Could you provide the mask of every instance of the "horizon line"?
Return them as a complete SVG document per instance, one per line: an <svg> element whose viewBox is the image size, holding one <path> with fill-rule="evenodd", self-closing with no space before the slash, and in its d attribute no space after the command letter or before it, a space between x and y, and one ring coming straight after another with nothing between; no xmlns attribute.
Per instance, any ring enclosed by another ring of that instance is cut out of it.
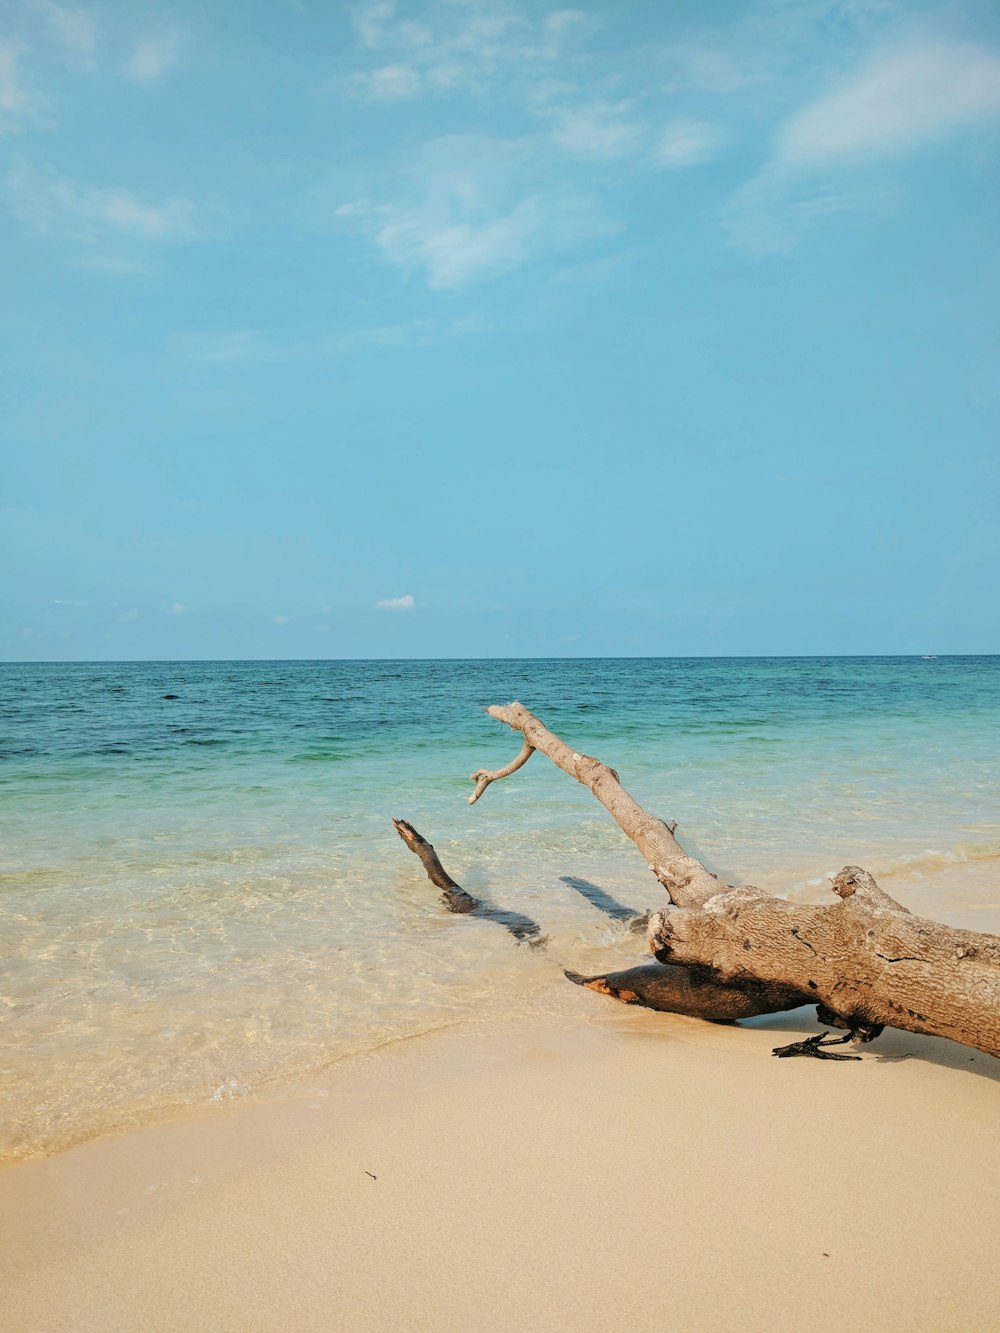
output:
<svg viewBox="0 0 1000 1333"><path fill-rule="evenodd" d="M991 658L1000 656L1000 652L950 652L932 653L868 652L864 653L726 653L704 654L587 654L574 656L558 655L373 657L368 656L332 657L172 657L131 658L0 659L0 666L130 665L240 663L454 662L566 662L589 661L701 661L722 660L739 661L782 660L878 660L895 659L934 660L964 658Z"/></svg>

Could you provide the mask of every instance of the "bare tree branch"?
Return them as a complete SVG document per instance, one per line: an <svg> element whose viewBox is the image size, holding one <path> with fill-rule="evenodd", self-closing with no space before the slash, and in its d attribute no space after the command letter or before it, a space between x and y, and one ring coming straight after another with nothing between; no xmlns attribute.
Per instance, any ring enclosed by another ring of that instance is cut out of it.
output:
<svg viewBox="0 0 1000 1333"><path fill-rule="evenodd" d="M675 822L667 822L646 812L622 786L617 772L593 757L574 751L519 702L490 707L486 710L491 716L521 732L527 747L541 751L558 767L588 788L610 813L624 833L635 843L672 902L685 906L694 906L720 892L720 882L699 860L686 854L674 836Z"/></svg>
<svg viewBox="0 0 1000 1333"><path fill-rule="evenodd" d="M509 776L525 764L534 752L534 747L525 740L521 751L517 757L507 765L502 768L492 771L478 769L469 779L477 784L474 792L468 799L468 805L473 805L477 802L489 785L493 782Z"/></svg>

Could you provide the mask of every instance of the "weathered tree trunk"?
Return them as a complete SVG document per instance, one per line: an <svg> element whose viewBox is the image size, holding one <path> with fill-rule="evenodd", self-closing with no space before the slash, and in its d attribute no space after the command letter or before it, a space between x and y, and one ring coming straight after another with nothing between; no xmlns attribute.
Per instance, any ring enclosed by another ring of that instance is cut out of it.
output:
<svg viewBox="0 0 1000 1333"><path fill-rule="evenodd" d="M845 867L832 882L839 901L828 905L795 905L750 886L724 886L699 860L686 854L674 835L676 826L646 812L622 786L617 773L597 759L574 751L520 703L489 707L488 714L523 734L524 746L516 761L495 772L477 771L475 801L490 783L518 770L536 750L589 789L638 848L672 904L650 918L648 936L657 963L589 979L569 973L570 979L627 1002L719 1021L816 1003L821 1022L846 1029L859 1040L870 1040L886 1026L944 1037L1000 1057L1000 937L957 929L914 916L879 888L870 875L856 867Z"/></svg>

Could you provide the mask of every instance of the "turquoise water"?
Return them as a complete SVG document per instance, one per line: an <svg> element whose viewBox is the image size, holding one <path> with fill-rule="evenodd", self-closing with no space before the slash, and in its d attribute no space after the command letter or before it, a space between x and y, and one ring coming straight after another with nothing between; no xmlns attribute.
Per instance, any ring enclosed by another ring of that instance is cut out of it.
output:
<svg viewBox="0 0 1000 1333"><path fill-rule="evenodd" d="M824 894L824 877L847 862L867 865L916 910L981 929L1000 930L1000 657L942 658L62 664L0 666L0 932L0 1057L6 1153L40 1152L182 1105L231 1098L354 1052L457 1021L549 1003L562 966L622 966L642 956L643 943L589 904L559 877L581 875L637 909L661 904L661 892L636 853L589 794L539 756L469 809L470 772L503 764L520 748L481 709L519 697L576 748L604 757L643 804L679 822L678 837L728 880L750 881L803 900ZM388 822L404 815L434 841L448 869L473 892L536 917L551 938L547 950L518 947L495 923L448 916Z"/></svg>

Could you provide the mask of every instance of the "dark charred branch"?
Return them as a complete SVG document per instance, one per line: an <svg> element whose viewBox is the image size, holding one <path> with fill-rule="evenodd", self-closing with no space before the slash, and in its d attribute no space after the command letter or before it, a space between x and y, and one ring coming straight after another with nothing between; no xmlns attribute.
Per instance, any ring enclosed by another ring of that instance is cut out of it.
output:
<svg viewBox="0 0 1000 1333"><path fill-rule="evenodd" d="M772 1055L782 1058L805 1056L828 1060L849 1061L860 1061L860 1056L829 1052L826 1048L844 1044L854 1039L854 1034L849 1032L843 1037L826 1039L830 1036L826 1031L807 1039L772 1049Z"/></svg>
<svg viewBox="0 0 1000 1333"><path fill-rule="evenodd" d="M430 881L442 891L442 901L449 911L498 922L506 928L518 941L538 944L544 942L540 926L532 918L520 913L500 908L476 898L460 886L445 870L433 846L408 821L393 818L393 824L400 837L413 853L418 856Z"/></svg>
<svg viewBox="0 0 1000 1333"><path fill-rule="evenodd" d="M569 970L564 973L570 981L620 1001L664 1012L676 1013L717 1022L730 1022L759 1015L786 1011L809 1003L808 997L789 988L720 984L708 969L686 968L653 963L587 978Z"/></svg>

